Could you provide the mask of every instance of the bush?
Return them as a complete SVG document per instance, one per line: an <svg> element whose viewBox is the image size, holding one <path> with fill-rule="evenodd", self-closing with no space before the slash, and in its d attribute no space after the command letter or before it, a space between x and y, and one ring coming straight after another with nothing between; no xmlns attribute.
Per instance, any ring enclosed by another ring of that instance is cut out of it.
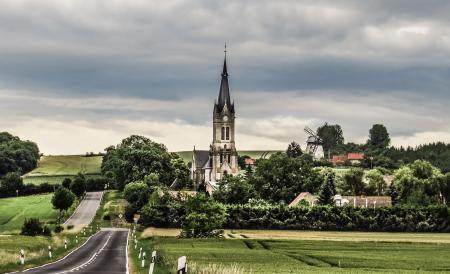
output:
<svg viewBox="0 0 450 274"><path fill-rule="evenodd" d="M105 213L102 218L103 220L107 220L107 221L111 220L111 217L109 213Z"/></svg>
<svg viewBox="0 0 450 274"><path fill-rule="evenodd" d="M59 233L63 231L64 229L61 225L57 225L54 229L55 234L56 233Z"/></svg>
<svg viewBox="0 0 450 274"><path fill-rule="evenodd" d="M68 225L67 228L67 230L70 230L74 228L74 225Z"/></svg>
<svg viewBox="0 0 450 274"><path fill-rule="evenodd" d="M198 194L188 198L185 205L186 207L186 215L182 225L182 230L181 237L193 238L197 238L218 237L222 235L222 230L220 230L226 220L226 210L225 206L202 194Z"/></svg>
<svg viewBox="0 0 450 274"><path fill-rule="evenodd" d="M21 234L24 235L30 236L43 235L48 236L52 235L50 230L47 226L43 226L39 219L35 218L31 218L29 219L25 219L24 223L21 230Z"/></svg>

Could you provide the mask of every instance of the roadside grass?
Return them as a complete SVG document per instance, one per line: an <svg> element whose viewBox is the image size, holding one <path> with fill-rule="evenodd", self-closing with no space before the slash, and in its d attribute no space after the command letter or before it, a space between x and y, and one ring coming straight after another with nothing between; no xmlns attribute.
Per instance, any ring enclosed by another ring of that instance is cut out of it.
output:
<svg viewBox="0 0 450 274"><path fill-rule="evenodd" d="M450 255L450 244L446 244L406 242L339 241L317 240L286 240L226 239L181 239L170 237L153 237L145 239L140 239L139 243L148 254L154 249L164 257L160 259L170 273L174 271L177 258L181 256L187 256L188 264L192 266L191 273L394 273L414 273L426 271L435 272L444 272L450 270L450 263L447 259ZM137 263L136 256L132 255L133 261ZM137 273L145 273L138 269ZM130 250L135 248L130 246Z"/></svg>
<svg viewBox="0 0 450 274"><path fill-rule="evenodd" d="M33 267L39 266L50 262L58 260L66 255L67 253L83 244L91 234L87 232L86 236L78 235L78 245L75 239L76 235L70 234L59 234L49 237L39 236L5 235L0 235L0 273L4 273L14 271L19 271ZM20 249L24 249L25 253L25 264L21 266L19 254ZM52 259L49 258L48 253L48 245L52 245ZM64 240L67 239L67 251L64 247Z"/></svg>
<svg viewBox="0 0 450 274"><path fill-rule="evenodd" d="M87 157L82 155L61 155L59 156L42 156L38 163L38 167L23 176L25 183L41 184L46 182L51 183L61 183L64 178L69 177L73 177L80 172L88 176L100 175L101 169L102 156L91 156Z"/></svg>
<svg viewBox="0 0 450 274"><path fill-rule="evenodd" d="M0 199L0 233L19 233L25 219L26 218L39 218L42 223L54 223L59 214L59 210L53 209L51 202L52 194L42 194L40 195L25 196L12 198L4 198Z"/></svg>

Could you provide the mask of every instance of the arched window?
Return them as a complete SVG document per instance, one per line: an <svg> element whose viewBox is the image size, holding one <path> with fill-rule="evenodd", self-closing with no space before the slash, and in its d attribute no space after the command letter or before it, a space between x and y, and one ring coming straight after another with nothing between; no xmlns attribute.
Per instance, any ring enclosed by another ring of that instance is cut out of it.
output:
<svg viewBox="0 0 450 274"><path fill-rule="evenodd" d="M229 129L231 128L227 127L226 128L226 140L229 140Z"/></svg>
<svg viewBox="0 0 450 274"><path fill-rule="evenodd" d="M221 130L221 140L225 140L225 127L222 127Z"/></svg>

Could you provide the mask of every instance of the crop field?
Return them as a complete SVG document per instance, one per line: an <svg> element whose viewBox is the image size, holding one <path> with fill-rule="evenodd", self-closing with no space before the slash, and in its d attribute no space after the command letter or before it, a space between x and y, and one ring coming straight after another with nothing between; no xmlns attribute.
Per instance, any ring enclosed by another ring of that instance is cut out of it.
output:
<svg viewBox="0 0 450 274"><path fill-rule="evenodd" d="M24 183L40 184L45 183L57 184L62 182L66 177L72 178L80 172L90 177L95 176L99 176L102 159L102 156L91 156L89 157L77 155L66 155L62 156L45 156L41 157L37 168L23 176L24 180Z"/></svg>
<svg viewBox="0 0 450 274"><path fill-rule="evenodd" d="M36 195L14 198L4 198L0 199L0 233L15 233L19 232L23 224L25 218L29 218L31 217L38 218L43 222L55 221L58 215L58 211L52 208L51 199L53 194L44 194L40 195Z"/></svg>
<svg viewBox="0 0 450 274"><path fill-rule="evenodd" d="M238 154L242 156L245 155L247 155L254 159L260 159L263 154L267 154L267 157L274 153L279 152L274 150L262 151L258 151L244 150L242 151L238 151ZM175 153L179 154L182 159L186 162L190 162L192 158L192 151L180 151Z"/></svg>
<svg viewBox="0 0 450 274"><path fill-rule="evenodd" d="M153 237L141 241L147 251L155 249L163 256L160 267L173 270L177 257L186 255L191 266L192 273L395 273L414 273L426 271L435 272L450 271L450 244L446 243L390 242L327 240L288 240L266 239L179 239L172 237Z"/></svg>

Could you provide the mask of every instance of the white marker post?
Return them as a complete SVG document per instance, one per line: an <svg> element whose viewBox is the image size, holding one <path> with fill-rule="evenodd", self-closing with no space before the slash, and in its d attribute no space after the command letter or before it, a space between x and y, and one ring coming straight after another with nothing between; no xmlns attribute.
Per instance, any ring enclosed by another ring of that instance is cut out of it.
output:
<svg viewBox="0 0 450 274"><path fill-rule="evenodd" d="M67 239L64 240L64 246L66 250L67 248Z"/></svg>
<svg viewBox="0 0 450 274"><path fill-rule="evenodd" d="M49 258L52 259L52 248L49 244L48 249Z"/></svg>
<svg viewBox="0 0 450 274"><path fill-rule="evenodd" d="M21 265L24 265L25 257L25 253L23 249L21 249L20 252L20 259Z"/></svg>
<svg viewBox="0 0 450 274"><path fill-rule="evenodd" d="M146 252L143 252L142 257L142 263L141 267L144 268L145 264L145 262Z"/></svg>
<svg viewBox="0 0 450 274"><path fill-rule="evenodd" d="M140 247L139 255L138 258L141 259L142 253L142 247Z"/></svg>
<svg viewBox="0 0 450 274"><path fill-rule="evenodd" d="M78 236L76 234L76 244L78 244Z"/></svg>
<svg viewBox="0 0 450 274"><path fill-rule="evenodd" d="M156 251L154 251L153 250L152 255L149 271L149 274L153 274L155 261L156 261Z"/></svg>
<svg viewBox="0 0 450 274"><path fill-rule="evenodd" d="M137 246L138 242L135 238L134 240L135 244L135 249L137 249Z"/></svg>
<svg viewBox="0 0 450 274"><path fill-rule="evenodd" d="M178 257L178 261L177 274L186 274L187 272L187 265L186 256L183 256L179 258Z"/></svg>

